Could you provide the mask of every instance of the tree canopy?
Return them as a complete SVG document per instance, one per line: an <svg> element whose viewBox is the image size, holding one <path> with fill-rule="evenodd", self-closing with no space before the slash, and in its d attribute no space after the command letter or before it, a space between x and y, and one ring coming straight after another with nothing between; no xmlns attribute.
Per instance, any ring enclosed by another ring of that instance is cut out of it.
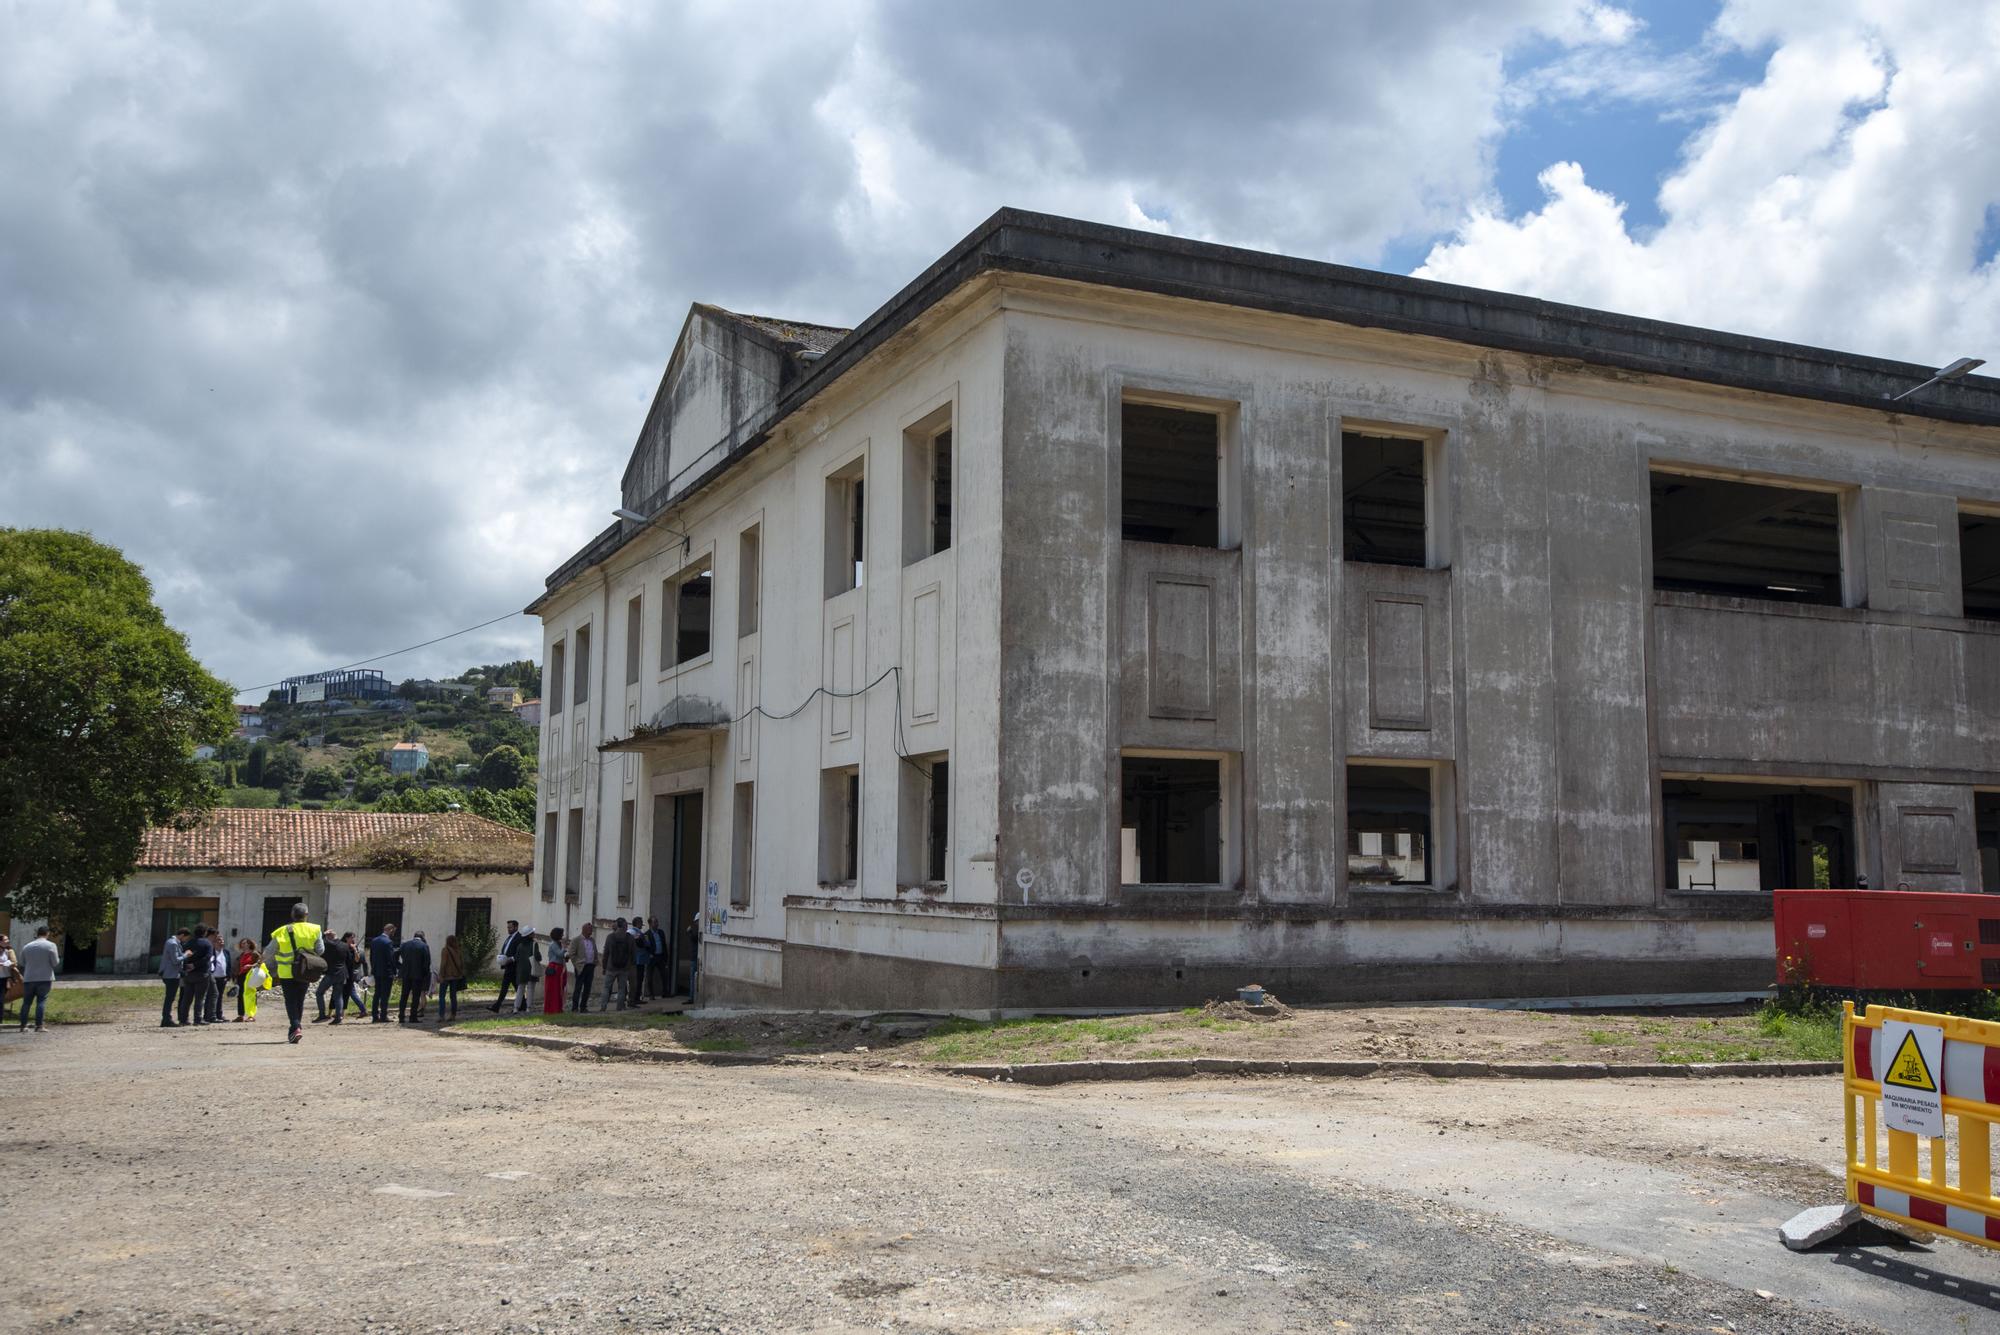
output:
<svg viewBox="0 0 2000 1335"><path fill-rule="evenodd" d="M492 790L504 790L522 787L526 781L527 765L520 752L511 745L500 745L489 751L479 763L477 771L477 783L479 787Z"/></svg>
<svg viewBox="0 0 2000 1335"><path fill-rule="evenodd" d="M143 572L116 550L78 532L0 528L0 898L16 916L60 918L71 930L95 931L119 883L131 873L144 831L152 825L190 822L212 806L216 795L205 764L192 758L195 745L222 745L236 726L230 688L195 661L183 636L166 623Z"/></svg>

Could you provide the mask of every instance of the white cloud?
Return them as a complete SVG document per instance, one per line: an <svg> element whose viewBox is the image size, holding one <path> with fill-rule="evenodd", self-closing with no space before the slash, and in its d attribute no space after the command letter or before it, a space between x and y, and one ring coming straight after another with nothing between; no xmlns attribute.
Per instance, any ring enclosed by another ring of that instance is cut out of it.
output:
<svg viewBox="0 0 2000 1335"><path fill-rule="evenodd" d="M2000 140L1985 132L2000 116L2000 6L1967 6L1940 22L1933 9L1906 1L1836 6L1745 0L1725 6L1715 32L1747 47L1774 44L1762 81L1745 90L1687 145L1685 160L1660 188L1661 227L1641 239L1627 229L1620 202L1590 187L1575 163L1554 164L1541 175L1545 204L1518 218L1475 207L1417 271L1422 276L1927 363L2000 350L2000 265L1975 263L1975 246L1989 207L2000 201Z"/></svg>

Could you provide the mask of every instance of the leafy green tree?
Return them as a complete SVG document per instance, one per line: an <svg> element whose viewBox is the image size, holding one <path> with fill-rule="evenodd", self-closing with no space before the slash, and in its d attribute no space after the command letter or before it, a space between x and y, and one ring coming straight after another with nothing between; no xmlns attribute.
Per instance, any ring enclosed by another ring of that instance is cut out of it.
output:
<svg viewBox="0 0 2000 1335"><path fill-rule="evenodd" d="M341 775L330 766L318 765L306 769L300 782L300 792L303 797L314 799L324 799L340 795L345 787Z"/></svg>
<svg viewBox="0 0 2000 1335"><path fill-rule="evenodd" d="M141 570L118 551L76 532L0 528L0 897L15 916L60 918L72 931L101 925L117 884L130 875L144 831L155 824L190 823L214 805L217 792L191 751L196 745L222 745L236 725L230 689L193 659L183 636L168 625Z"/></svg>
<svg viewBox="0 0 2000 1335"><path fill-rule="evenodd" d="M527 765L520 752L512 746L501 745L488 752L479 763L476 771L478 788L490 790L504 790L522 787L527 773Z"/></svg>
<svg viewBox="0 0 2000 1335"><path fill-rule="evenodd" d="M302 780L306 769L303 755L298 748L287 743L278 743L268 749L258 781L260 786L277 789L297 786Z"/></svg>

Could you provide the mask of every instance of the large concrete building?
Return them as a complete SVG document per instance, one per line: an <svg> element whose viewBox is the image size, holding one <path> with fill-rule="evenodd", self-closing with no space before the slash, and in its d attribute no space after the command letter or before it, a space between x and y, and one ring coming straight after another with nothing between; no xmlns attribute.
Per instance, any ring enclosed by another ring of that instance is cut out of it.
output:
<svg viewBox="0 0 2000 1335"><path fill-rule="evenodd" d="M617 523L591 538L536 599L548 653L536 891L567 922L637 910L677 923L682 976L698 930L706 998L716 1003L986 1009L1192 1002L1254 979L1293 999L1695 992L1760 986L1772 974L1771 889L1816 884L2000 889L2000 380L1959 377L1893 403L1930 369L1004 210L850 332L693 309L630 459Z"/></svg>

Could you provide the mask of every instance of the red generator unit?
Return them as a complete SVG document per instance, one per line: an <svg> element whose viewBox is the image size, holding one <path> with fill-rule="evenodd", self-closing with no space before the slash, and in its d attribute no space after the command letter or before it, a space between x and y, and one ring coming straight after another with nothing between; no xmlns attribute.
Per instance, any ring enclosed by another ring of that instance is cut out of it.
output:
<svg viewBox="0 0 2000 1335"><path fill-rule="evenodd" d="M2000 895L1844 889L1774 891L1773 900L1778 982L1863 991L1967 990L2000 986Z"/></svg>

